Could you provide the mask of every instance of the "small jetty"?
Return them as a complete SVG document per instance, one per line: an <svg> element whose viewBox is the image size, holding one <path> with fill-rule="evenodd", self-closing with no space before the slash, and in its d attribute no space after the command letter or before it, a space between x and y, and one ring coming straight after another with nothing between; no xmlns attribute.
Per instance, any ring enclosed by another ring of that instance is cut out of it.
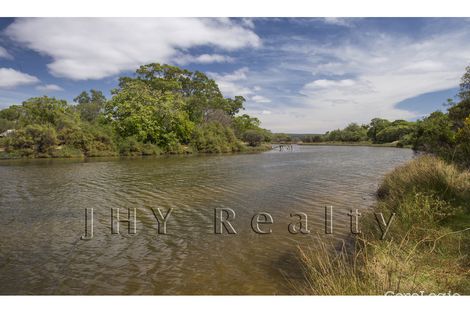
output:
<svg viewBox="0 0 470 313"><path fill-rule="evenodd" d="M291 144L280 143L272 146L272 150L287 151L293 151L293 145Z"/></svg>

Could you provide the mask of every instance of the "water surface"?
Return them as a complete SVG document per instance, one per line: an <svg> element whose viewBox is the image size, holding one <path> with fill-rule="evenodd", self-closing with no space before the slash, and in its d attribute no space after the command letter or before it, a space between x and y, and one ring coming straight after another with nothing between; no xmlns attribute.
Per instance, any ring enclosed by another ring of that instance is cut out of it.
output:
<svg viewBox="0 0 470 313"><path fill-rule="evenodd" d="M296 253L297 247L311 244L316 233L324 233L324 205L334 205L334 235L321 235L341 239L349 234L349 218L346 214L351 209L366 209L373 205L375 189L384 173L412 158L412 150L391 148L326 146L298 146L292 151L247 154L120 159L0 161L0 293L5 294L288 294L292 292L285 279L301 279ZM110 212L113 207L122 207L121 213L125 218L125 208L137 208L137 234L129 235L125 224L121 224L121 235L111 235ZM233 224L237 231L236 235L214 235L214 209L219 207L230 207L238 214ZM252 215L258 212L268 212L273 216L274 222L270 235L260 235L253 232L250 225ZM307 213L311 235L293 235L288 232L288 225L293 219L289 215L298 212ZM157 234L157 223L150 208L175 209L168 223L168 235ZM87 241L79 240L84 231L84 208L94 208L94 239Z"/></svg>

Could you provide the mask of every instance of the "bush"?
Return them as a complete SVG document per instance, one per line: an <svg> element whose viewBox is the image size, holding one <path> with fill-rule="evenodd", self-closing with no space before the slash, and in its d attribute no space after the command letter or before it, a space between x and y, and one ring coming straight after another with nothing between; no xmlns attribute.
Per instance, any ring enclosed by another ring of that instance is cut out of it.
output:
<svg viewBox="0 0 470 313"><path fill-rule="evenodd" d="M112 131L103 127L100 127L89 124L83 124L79 127L63 128L58 135L61 144L79 149L85 156L110 156L116 154L116 149L112 137Z"/></svg>
<svg viewBox="0 0 470 313"><path fill-rule="evenodd" d="M84 155L82 151L81 150L74 147L64 145L56 149L51 152L51 156L55 158L70 158L83 157Z"/></svg>
<svg viewBox="0 0 470 313"><path fill-rule="evenodd" d="M364 126L360 126L356 123L352 123L342 130L338 129L325 133L325 137L327 141L335 141L354 142L363 141L367 140L367 130Z"/></svg>
<svg viewBox="0 0 470 313"><path fill-rule="evenodd" d="M400 140L406 135L412 133L414 129L413 126L409 125L405 125L401 124L403 125L398 125L390 126L384 129L377 133L376 138L376 142L381 143L385 143L392 142Z"/></svg>
<svg viewBox="0 0 470 313"><path fill-rule="evenodd" d="M447 160L452 160L453 156L453 148L455 144L455 133L452 129L452 123L447 114L438 111L432 113L429 117L417 122L413 140L413 149L425 151L433 153Z"/></svg>
<svg viewBox="0 0 470 313"><path fill-rule="evenodd" d="M12 121L2 118L0 118L0 133L2 133L9 129L14 129L16 124L14 121Z"/></svg>
<svg viewBox="0 0 470 313"><path fill-rule="evenodd" d="M162 153L161 149L157 145L148 143L142 143L138 141L135 137L128 137L121 140L119 146L119 154L125 156L140 156L159 155Z"/></svg>
<svg viewBox="0 0 470 313"><path fill-rule="evenodd" d="M40 156L50 154L54 148L58 143L58 141L55 129L49 126L44 126L33 124L34 125L29 125L22 129L15 131L8 139L6 145L6 151L21 150L21 154L25 156Z"/></svg>
<svg viewBox="0 0 470 313"><path fill-rule="evenodd" d="M243 136L243 140L247 142L249 146L256 147L261 145L261 144L265 139L263 132L260 130L251 129L246 131Z"/></svg>
<svg viewBox="0 0 470 313"><path fill-rule="evenodd" d="M225 127L219 123L214 122L201 125L202 126L197 127L192 136L191 145L195 150L199 152L212 153L222 153L238 151L240 150L240 144L231 128Z"/></svg>

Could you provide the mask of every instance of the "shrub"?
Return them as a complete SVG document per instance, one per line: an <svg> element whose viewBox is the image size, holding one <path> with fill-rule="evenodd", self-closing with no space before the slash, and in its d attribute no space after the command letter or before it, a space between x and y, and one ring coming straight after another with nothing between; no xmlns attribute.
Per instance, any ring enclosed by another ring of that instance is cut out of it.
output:
<svg viewBox="0 0 470 313"><path fill-rule="evenodd" d="M199 152L212 153L219 153L239 151L240 147L239 143L232 129L227 127L222 126L220 123L215 122L211 123L204 124L196 128L192 136L191 145L195 150Z"/></svg>
<svg viewBox="0 0 470 313"><path fill-rule="evenodd" d="M119 154L125 156L137 156L158 155L162 153L162 151L157 145L148 143L142 143L138 141L135 137L128 137L121 140L119 146Z"/></svg>
<svg viewBox="0 0 470 313"><path fill-rule="evenodd" d="M397 125L386 127L376 134L376 142L381 143L385 143L397 141L403 138L404 136L413 132L413 126L409 125L405 125L401 124L402 125Z"/></svg>
<svg viewBox="0 0 470 313"><path fill-rule="evenodd" d="M248 144L249 145L253 147L260 146L261 144L265 139L263 132L260 130L251 129L246 131L243 136L243 140L247 142Z"/></svg>
<svg viewBox="0 0 470 313"><path fill-rule="evenodd" d="M38 156L41 154L49 154L58 143L58 141L55 129L49 126L44 126L33 124L34 125L29 125L22 129L15 131L8 139L6 146L6 151L16 150L21 150L23 155L27 156L32 155Z"/></svg>

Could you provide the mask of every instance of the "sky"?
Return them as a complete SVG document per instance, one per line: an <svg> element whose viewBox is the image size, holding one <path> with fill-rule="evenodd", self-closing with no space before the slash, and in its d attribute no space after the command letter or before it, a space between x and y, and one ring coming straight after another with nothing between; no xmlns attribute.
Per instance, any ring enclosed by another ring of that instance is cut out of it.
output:
<svg viewBox="0 0 470 313"><path fill-rule="evenodd" d="M460 18L100 18L0 18L0 109L23 101L31 97L45 95L71 101L83 90L100 89L110 98L110 91L116 87L120 76L130 76L141 65L154 62L170 64L205 72L217 82L224 96L231 97L238 95L245 97L245 113L258 117L264 127L276 132L299 133L320 133L345 126L350 122L367 123L373 118L416 120L436 110L445 110L443 103L457 94L460 79L470 61L470 19Z"/></svg>

